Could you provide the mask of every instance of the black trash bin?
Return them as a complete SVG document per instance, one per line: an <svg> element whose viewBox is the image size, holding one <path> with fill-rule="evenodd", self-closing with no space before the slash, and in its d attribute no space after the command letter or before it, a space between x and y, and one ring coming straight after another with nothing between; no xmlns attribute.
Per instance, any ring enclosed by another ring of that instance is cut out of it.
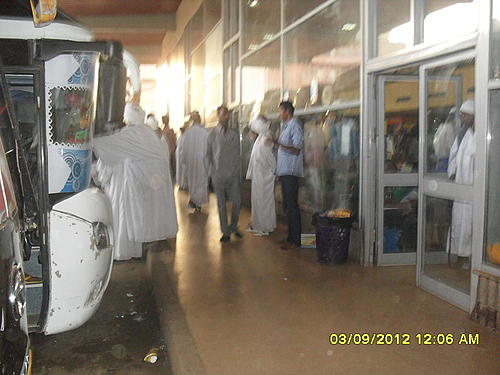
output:
<svg viewBox="0 0 500 375"><path fill-rule="evenodd" d="M318 261L323 264L327 264L331 263L336 264L343 264L347 261L350 238L350 233L352 225L352 218L338 218L325 216L319 213L313 215L313 220L312 224L316 227L316 244Z"/></svg>

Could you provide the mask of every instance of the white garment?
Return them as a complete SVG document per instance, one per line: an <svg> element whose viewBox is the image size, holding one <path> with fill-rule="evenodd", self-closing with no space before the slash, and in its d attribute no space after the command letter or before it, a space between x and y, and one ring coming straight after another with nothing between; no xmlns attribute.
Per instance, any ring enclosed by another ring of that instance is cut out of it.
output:
<svg viewBox="0 0 500 375"><path fill-rule="evenodd" d="M200 124L195 124L185 131L179 156L181 164L185 165L185 171L187 179L187 183L191 201L198 206L203 206L208 204L208 172L207 147L208 131Z"/></svg>
<svg viewBox="0 0 500 375"><path fill-rule="evenodd" d="M470 257L472 252L472 222L473 208L470 202L455 201L453 204L452 215L451 238L449 251L453 254L464 257ZM455 183L473 185L474 171L474 161L476 144L475 143L475 135L473 130L469 128L460 143L457 137L450 153L450 163L448 169L449 178L455 175Z"/></svg>
<svg viewBox="0 0 500 375"><path fill-rule="evenodd" d="M275 183L276 159L272 150L272 146L265 141L270 137L269 127L270 123L262 119L258 118L251 123L251 128L258 136L254 144L251 155L246 178L252 180L251 195L251 214L252 228L257 231L262 232L272 232L276 227L276 222L275 199L274 193Z"/></svg>
<svg viewBox="0 0 500 375"><path fill-rule="evenodd" d="M98 158L96 179L100 184L111 201L113 214L114 230L114 260L124 260L142 256L142 242L150 242L176 236L177 230L177 223L175 203L170 173L168 146L157 137L153 130L144 125L126 126L116 134L94 138L94 151Z"/></svg>
<svg viewBox="0 0 500 375"><path fill-rule="evenodd" d="M183 147L184 139L184 134L181 134L178 139L177 142L177 146L175 151L176 163L176 181L180 189L187 189L188 184L187 181L187 175L185 170L185 166L182 162L180 158L181 151Z"/></svg>
<svg viewBox="0 0 500 375"><path fill-rule="evenodd" d="M456 138L456 133L455 128L453 124L448 122L443 122L438 128L435 134L433 139L433 143L435 154L438 160L444 158L449 158L451 149L453 145Z"/></svg>

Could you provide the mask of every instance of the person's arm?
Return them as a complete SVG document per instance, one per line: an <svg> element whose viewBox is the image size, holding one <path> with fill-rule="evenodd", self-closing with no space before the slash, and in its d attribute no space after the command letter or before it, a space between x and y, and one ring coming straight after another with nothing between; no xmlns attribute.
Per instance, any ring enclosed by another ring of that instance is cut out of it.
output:
<svg viewBox="0 0 500 375"><path fill-rule="evenodd" d="M291 134L292 144L285 144L281 143L278 139L274 141L274 144L280 147L284 151L290 154L294 155L298 155L302 151L304 139L302 127L298 124L294 124L296 125L291 129L290 128Z"/></svg>

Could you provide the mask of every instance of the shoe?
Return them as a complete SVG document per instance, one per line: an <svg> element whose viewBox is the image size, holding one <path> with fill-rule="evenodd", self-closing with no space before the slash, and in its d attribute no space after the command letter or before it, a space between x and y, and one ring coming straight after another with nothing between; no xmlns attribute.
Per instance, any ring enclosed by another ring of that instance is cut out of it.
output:
<svg viewBox="0 0 500 375"><path fill-rule="evenodd" d="M238 230L234 231L233 233L236 237L240 239L244 237L243 236Z"/></svg>
<svg viewBox="0 0 500 375"><path fill-rule="evenodd" d="M269 236L269 232L258 231L254 231L254 236L259 237L265 236Z"/></svg>
<svg viewBox="0 0 500 375"><path fill-rule="evenodd" d="M230 241L230 237L225 235L221 237L220 242L223 243L228 243Z"/></svg>
<svg viewBox="0 0 500 375"><path fill-rule="evenodd" d="M255 230L251 227L253 226L249 226L246 230L245 228L245 232L253 233L257 233L258 231Z"/></svg>
<svg viewBox="0 0 500 375"><path fill-rule="evenodd" d="M287 243L281 245L280 248L282 250L286 251L291 250L295 250L299 248L298 246L292 243L288 242L285 242Z"/></svg>

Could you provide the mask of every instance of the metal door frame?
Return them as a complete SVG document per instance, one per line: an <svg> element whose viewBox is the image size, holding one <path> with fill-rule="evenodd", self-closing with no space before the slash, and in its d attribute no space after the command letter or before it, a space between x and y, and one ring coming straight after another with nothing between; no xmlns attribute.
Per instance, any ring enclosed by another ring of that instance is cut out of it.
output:
<svg viewBox="0 0 500 375"><path fill-rule="evenodd" d="M384 197L385 187L399 186L403 187L418 186L418 173L398 174L385 174L385 134L384 130L385 114L385 84L389 82L415 82L419 85L419 75L401 75L381 74L377 76L377 94L376 103L377 121L376 130L377 138L376 142L377 146L377 182L376 205L376 237L377 265L414 265L416 262L416 253L396 253L384 254Z"/></svg>

